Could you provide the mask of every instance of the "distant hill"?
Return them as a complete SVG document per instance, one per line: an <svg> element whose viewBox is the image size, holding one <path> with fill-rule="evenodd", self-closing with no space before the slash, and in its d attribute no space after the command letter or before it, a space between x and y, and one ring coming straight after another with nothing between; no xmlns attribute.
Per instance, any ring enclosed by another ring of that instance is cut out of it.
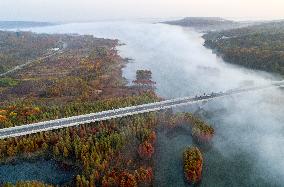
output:
<svg viewBox="0 0 284 187"><path fill-rule="evenodd" d="M198 30L206 31L211 30L220 30L236 28L241 27L244 23L237 22L220 18L216 17L189 17L179 20L171 21L167 21L162 23L173 25L177 25L186 27L190 27L194 28Z"/></svg>
<svg viewBox="0 0 284 187"><path fill-rule="evenodd" d="M44 22L40 22L24 21L0 21L0 29L12 29L33 27L41 27L46 26L55 25L54 23Z"/></svg>
<svg viewBox="0 0 284 187"><path fill-rule="evenodd" d="M246 35L261 34L273 34L284 33L284 20L281 20L277 21L273 21L261 23L254 25L252 25L245 27L233 29L229 29L224 31L216 32L211 32L208 34L204 36L206 37L210 37L210 39L218 39L224 37L238 37Z"/></svg>

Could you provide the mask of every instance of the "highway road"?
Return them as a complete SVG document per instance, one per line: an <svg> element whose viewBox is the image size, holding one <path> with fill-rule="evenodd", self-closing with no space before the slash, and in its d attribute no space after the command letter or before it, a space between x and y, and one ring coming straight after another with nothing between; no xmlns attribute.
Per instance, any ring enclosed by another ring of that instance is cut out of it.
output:
<svg viewBox="0 0 284 187"><path fill-rule="evenodd" d="M225 92L221 92L217 93L205 94L201 96L189 97L180 98L162 101L153 103L134 106L95 113L88 114L59 119L47 121L31 124L23 125L15 127L0 129L0 139L5 139L5 138L21 136L35 133L57 129L85 124L91 123L92 122L101 121L128 116L155 111L158 111L179 106L202 102L222 97L253 91L275 87L280 87L284 86L284 81L278 81L280 82L275 82L268 85L239 89L229 90Z"/></svg>
<svg viewBox="0 0 284 187"><path fill-rule="evenodd" d="M64 51L64 50L67 46L67 44L65 43L63 43L63 48L48 54L46 54L42 57L40 57L34 60L30 60L23 64L19 65L16 66L9 70L5 72L0 74L0 77L3 77L10 74L22 69L27 66L37 61L41 61L49 58L58 54L62 54Z"/></svg>

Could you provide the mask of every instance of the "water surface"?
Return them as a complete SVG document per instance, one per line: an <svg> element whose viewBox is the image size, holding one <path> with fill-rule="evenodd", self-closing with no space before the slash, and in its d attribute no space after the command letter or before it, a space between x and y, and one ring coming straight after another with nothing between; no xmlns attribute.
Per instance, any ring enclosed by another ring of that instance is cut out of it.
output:
<svg viewBox="0 0 284 187"><path fill-rule="evenodd" d="M38 161L27 162L27 161L15 163L16 164L10 164L0 165L0 184L3 182L9 182L14 184L18 181L31 181L35 180L44 182L48 184L60 185L61 184L72 181L72 179L76 176L74 171L70 170L65 170L58 165L56 161L50 160L36 160Z"/></svg>

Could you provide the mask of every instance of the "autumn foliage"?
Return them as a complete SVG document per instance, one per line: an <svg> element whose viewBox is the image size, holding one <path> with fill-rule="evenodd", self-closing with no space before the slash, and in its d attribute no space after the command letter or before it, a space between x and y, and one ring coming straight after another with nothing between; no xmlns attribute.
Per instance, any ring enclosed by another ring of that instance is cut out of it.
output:
<svg viewBox="0 0 284 187"><path fill-rule="evenodd" d="M284 46L284 21L280 22L265 23L236 29L221 31L210 32L204 35L205 41L205 46L211 48L216 52L227 62L243 66L251 69L255 69L278 73L284 75L284 52L283 54Z"/></svg>
<svg viewBox="0 0 284 187"><path fill-rule="evenodd" d="M192 134L193 138L194 138L201 143L210 143L214 135L214 129L212 127L204 125L195 125L192 129Z"/></svg>
<svg viewBox="0 0 284 187"><path fill-rule="evenodd" d="M192 128L191 132L192 136L197 142L202 143L210 143L212 140L214 136L215 132L214 128L212 127L204 121L199 118L192 115L188 113L185 115L186 121L187 121L191 124L191 128Z"/></svg>
<svg viewBox="0 0 284 187"><path fill-rule="evenodd" d="M120 179L119 186L122 187L137 187L137 183L134 175L131 174L126 172L124 172L120 175Z"/></svg>
<svg viewBox="0 0 284 187"><path fill-rule="evenodd" d="M149 70L137 70L136 73L136 80L133 81L133 83L134 83L136 87L145 89L147 89L145 90L150 89L150 90L155 88L155 86L153 86L157 83L153 81L152 80L152 72Z"/></svg>
<svg viewBox="0 0 284 187"><path fill-rule="evenodd" d="M154 145L156 141L156 134L153 130L152 132L148 134L148 136L143 143L140 144L138 148L138 153L140 157L140 158L145 159L151 159L151 158L153 155L155 150Z"/></svg>
<svg viewBox="0 0 284 187"><path fill-rule="evenodd" d="M18 157L30 158L42 156L48 157L56 160L61 163L72 165L76 167L80 167L82 171L73 181L78 186L86 186L86 184L94 186L136 186L140 184L152 184L153 174L149 160L154 152L154 148L152 144L156 139L154 129L157 124L156 118L154 114L148 114L148 116L140 116L124 118L121 120L113 120L106 122L95 123L91 125L83 125L78 128L73 127L56 131L52 131L26 136L15 138L10 138L6 140L0 140L0 162L7 162ZM144 158L147 158L147 162L139 162L137 154L133 154L133 150L129 150L128 147L138 150L140 145L147 145L145 150L143 149ZM145 142L140 141L145 139ZM144 137L141 139L137 137ZM133 140L136 140L134 144Z"/></svg>
<svg viewBox="0 0 284 187"><path fill-rule="evenodd" d="M202 176L203 158L201 153L197 147L189 147L184 151L183 155L184 167L184 174L187 181L194 184L198 183L201 180Z"/></svg>
<svg viewBox="0 0 284 187"><path fill-rule="evenodd" d="M138 152L140 157L144 159L150 159L154 153L154 148L152 144L146 141L145 142L139 145Z"/></svg>
<svg viewBox="0 0 284 187"><path fill-rule="evenodd" d="M153 176L153 171L151 167L140 167L139 169L135 171L136 173L135 172L137 180L141 182L139 183L141 183L146 186L150 186L151 182L152 184Z"/></svg>
<svg viewBox="0 0 284 187"><path fill-rule="evenodd" d="M0 128L5 128L55 119L108 110L158 101L159 99L153 91L142 92L128 85L122 75L122 69L126 61L119 56L115 48L118 44L118 40L111 40L95 38L90 35L80 35L76 36L64 34L48 35L39 35L28 32L0 32L0 37L9 43L14 43L14 49L5 49L4 55L0 54L0 60L9 57L9 52L13 52L11 58L4 62L4 66L0 66L0 72L26 62L29 57L32 61L28 68L23 68L0 79ZM154 146L156 139L155 129L158 123L156 113L142 114L111 120L57 130L28 135L15 138L8 138L0 141L0 162L7 164L21 159L25 160L43 158L56 160L60 166L68 166L76 171L77 176L64 186L92 187L97 186L123 186L128 187L146 185L151 186L153 177L152 167L154 150ZM54 47L65 48L63 52L42 60L35 60L48 52ZM21 49L20 45L26 45L24 51L35 51L34 55L24 58L13 54ZM43 186L35 182L23 181L20 186ZM141 79L150 79L151 75L149 71L139 75ZM137 152L139 148L146 159L142 160ZM40 39L31 42L29 38Z"/></svg>

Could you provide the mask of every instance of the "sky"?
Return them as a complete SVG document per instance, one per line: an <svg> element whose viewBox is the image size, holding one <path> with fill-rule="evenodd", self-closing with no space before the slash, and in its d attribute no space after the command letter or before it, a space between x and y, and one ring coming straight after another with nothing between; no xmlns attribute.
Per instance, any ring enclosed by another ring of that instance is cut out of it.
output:
<svg viewBox="0 0 284 187"><path fill-rule="evenodd" d="M193 16L202 17L219 17L241 19L284 19L284 0L0 0L0 20L41 21L54 21L58 22L73 21L86 21L105 20L126 19L149 18L169 18Z"/></svg>

